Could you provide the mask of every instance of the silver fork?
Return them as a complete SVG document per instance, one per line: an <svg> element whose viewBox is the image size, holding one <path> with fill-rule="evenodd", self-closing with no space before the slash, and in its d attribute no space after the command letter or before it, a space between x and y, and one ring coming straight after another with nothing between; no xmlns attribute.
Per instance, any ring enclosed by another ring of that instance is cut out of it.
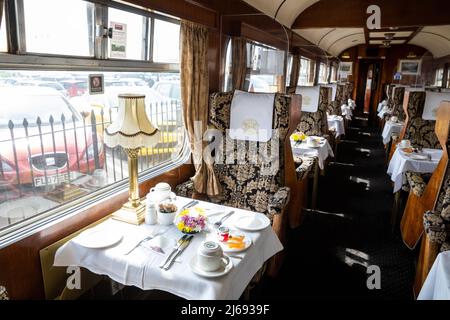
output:
<svg viewBox="0 0 450 320"><path fill-rule="evenodd" d="M167 231L167 228L160 230L154 234L152 234L146 237L140 241L133 247L127 252L123 255L127 255L129 254L143 243L154 238L159 235Z"/></svg>
<svg viewBox="0 0 450 320"><path fill-rule="evenodd" d="M225 220L235 213L235 211L232 211L230 212L223 217L218 221L214 223L214 227L217 228L218 228L222 225Z"/></svg>

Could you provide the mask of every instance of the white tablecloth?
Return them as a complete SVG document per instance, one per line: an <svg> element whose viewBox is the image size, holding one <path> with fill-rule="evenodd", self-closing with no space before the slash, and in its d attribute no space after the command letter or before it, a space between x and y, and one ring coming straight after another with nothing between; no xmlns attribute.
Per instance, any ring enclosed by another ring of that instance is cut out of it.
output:
<svg viewBox="0 0 450 320"><path fill-rule="evenodd" d="M328 125L329 129L334 129L336 132L336 137L338 137L342 135L345 135L345 130L343 117L341 116L331 115L329 116L328 117Z"/></svg>
<svg viewBox="0 0 450 320"><path fill-rule="evenodd" d="M450 251L446 251L439 254L436 259L424 283L417 299L420 300L450 300Z"/></svg>
<svg viewBox="0 0 450 320"><path fill-rule="evenodd" d="M436 149L430 149L424 148L423 151L424 153L431 154L432 160L416 160L412 159L405 153L398 148L397 148L389 164L387 172L391 177L391 179L394 183L394 193L400 190L402 186L404 179L405 172L409 171L413 172L422 173L432 173L436 168L442 156L442 150Z"/></svg>
<svg viewBox="0 0 450 320"><path fill-rule="evenodd" d="M318 162L320 169L324 169L324 164L325 160L329 157L334 157L333 151L329 143L326 139L323 139L319 147L315 148L309 147L307 146L306 142L300 143L298 144L292 141L291 142L292 149L294 155L301 156L305 156L316 157L318 158Z"/></svg>
<svg viewBox="0 0 450 320"><path fill-rule="evenodd" d="M400 122L395 122L387 121L384 126L382 134L383 142L386 146L391 140L392 135L397 134L399 134L402 130L404 126L404 123Z"/></svg>
<svg viewBox="0 0 450 320"><path fill-rule="evenodd" d="M347 120L351 120L353 115L353 113L352 108L347 105L342 105L341 108L342 114Z"/></svg>
<svg viewBox="0 0 450 320"><path fill-rule="evenodd" d="M159 265L166 256L155 252L143 244L135 249L130 254L124 255L127 251L148 235L167 226L144 224L137 226L110 219L95 227L99 228L107 228L113 232L119 232L124 235L122 241L115 246L104 249L92 249L84 247L77 243L77 236L56 250L54 266L78 266L83 267L97 274L106 275L118 282L125 285L135 286L145 290L157 289L166 291L187 299L238 299L241 295L252 278L268 259L284 248L270 226L261 231L244 233L252 239L253 243L245 252L231 254L242 258L231 257L234 268L227 274L218 278L205 278L197 275L190 270L189 262L194 256L201 242L207 238L215 237L213 233L204 232L197 234L186 249L168 271L159 269ZM201 206L205 208L219 208L228 212L232 210L237 211L223 225L232 227L235 220L240 216L254 213L249 211L214 205L206 202L201 202ZM175 243L183 234L172 224L163 235ZM178 197L176 204L180 207L193 199ZM223 213L210 217L210 222L214 222L221 218Z"/></svg>
<svg viewBox="0 0 450 320"><path fill-rule="evenodd" d="M383 119L385 115L389 115L392 114L392 110L387 107L385 107L379 112L378 113L378 117L381 119Z"/></svg>

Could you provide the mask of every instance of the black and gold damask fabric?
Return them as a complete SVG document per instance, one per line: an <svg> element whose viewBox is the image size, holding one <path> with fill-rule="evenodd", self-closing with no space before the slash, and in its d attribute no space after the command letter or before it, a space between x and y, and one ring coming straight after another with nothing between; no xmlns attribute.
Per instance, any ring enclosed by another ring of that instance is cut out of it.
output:
<svg viewBox="0 0 450 320"><path fill-rule="evenodd" d="M1 286L0 287L0 300L9 300L8 293L5 287Z"/></svg>
<svg viewBox="0 0 450 320"><path fill-rule="evenodd" d="M338 84L336 90L335 100L333 102L329 103L328 112L331 115L335 115L342 116L342 111L341 107L345 102L345 86L341 84Z"/></svg>
<svg viewBox="0 0 450 320"><path fill-rule="evenodd" d="M327 110L330 103L330 94L332 89L328 87L320 87L319 95L318 110L315 112L308 112L302 111L301 117L301 121L297 127L297 131L302 132L309 136L324 136L329 134L328 125L327 114Z"/></svg>
<svg viewBox="0 0 450 320"><path fill-rule="evenodd" d="M435 132L435 121L426 120L422 119L425 101L425 92L410 92L408 104L407 108L409 119L405 132L404 139L410 140L413 147L418 148L424 148L441 149L441 146Z"/></svg>
<svg viewBox="0 0 450 320"><path fill-rule="evenodd" d="M271 215L280 213L289 200L289 188L284 187L284 140L287 135L289 127L289 108L291 100L289 96L276 93L274 103L273 126L277 130L268 142L239 141L231 139L226 131L230 126L230 112L233 92L215 93L210 95L209 118L209 126L221 132L221 141L217 150L215 162L213 166L215 174L222 187L221 195L209 198L212 202ZM179 195L189 196L192 184L188 181L176 188Z"/></svg>
<svg viewBox="0 0 450 320"><path fill-rule="evenodd" d="M405 173L406 180L405 183L402 187L403 190L408 192L411 191L418 197L422 197L423 194L427 185L427 181L429 180L430 176L429 174L425 175L426 174L422 174L415 172L411 172L409 171Z"/></svg>
<svg viewBox="0 0 450 320"><path fill-rule="evenodd" d="M442 244L445 242L447 235L446 231L446 227L443 220L440 215L440 214L432 211L428 211L424 213L423 219L424 227L425 232L431 241L438 244Z"/></svg>
<svg viewBox="0 0 450 320"><path fill-rule="evenodd" d="M392 116L396 116L400 121L404 121L406 117L405 113L403 109L403 103L405 91L405 87L397 87L394 92L392 110Z"/></svg>
<svg viewBox="0 0 450 320"><path fill-rule="evenodd" d="M294 159L296 165L297 179L299 181L301 181L309 177L315 176L314 175L316 166L316 162L318 161L317 157L310 157L302 156L304 157L296 156Z"/></svg>

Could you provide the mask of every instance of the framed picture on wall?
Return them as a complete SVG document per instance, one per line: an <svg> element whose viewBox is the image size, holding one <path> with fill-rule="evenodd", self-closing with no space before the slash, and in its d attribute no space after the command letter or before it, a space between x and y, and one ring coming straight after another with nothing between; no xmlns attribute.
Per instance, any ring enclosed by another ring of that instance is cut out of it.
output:
<svg viewBox="0 0 450 320"><path fill-rule="evenodd" d="M340 73L342 74L344 73L348 75L352 74L353 64L353 62L340 62L339 69Z"/></svg>
<svg viewBox="0 0 450 320"><path fill-rule="evenodd" d="M399 72L403 75L419 75L421 72L421 60L399 60L398 68L398 72Z"/></svg>

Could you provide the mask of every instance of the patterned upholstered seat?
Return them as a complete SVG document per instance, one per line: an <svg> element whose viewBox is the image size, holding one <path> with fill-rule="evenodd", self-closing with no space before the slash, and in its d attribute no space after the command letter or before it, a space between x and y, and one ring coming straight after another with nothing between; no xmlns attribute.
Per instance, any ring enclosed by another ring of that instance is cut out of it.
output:
<svg viewBox="0 0 450 320"><path fill-rule="evenodd" d="M328 107L328 113L331 115L335 115L342 116L342 111L341 106L344 102L345 96L345 85L341 84L338 84L336 90L335 100L330 103Z"/></svg>
<svg viewBox="0 0 450 320"><path fill-rule="evenodd" d="M425 101L425 92L410 92L407 106L408 120L403 138L410 140L413 147L418 148L422 148L441 149L441 146L435 132L435 121L426 120L422 119L422 115ZM402 189L407 192L411 190L417 195L422 194L426 186L426 175L407 173L406 177L407 184L403 185ZM399 88L394 91L397 92Z"/></svg>
<svg viewBox="0 0 450 320"><path fill-rule="evenodd" d="M281 213L289 201L290 193L289 188L284 186L284 140L289 130L289 108L291 97L286 95L276 94L275 99L273 126L278 132L278 137L274 136L267 142L253 142L232 140L226 132L229 128L231 103L233 96L232 92L225 93L214 93L210 95L209 112L209 126L223 133L223 141L218 150L223 157L214 163L214 171L222 189L221 195L217 197L209 197L210 201L233 207L241 208L266 214L271 218L276 214ZM249 144L254 144L261 156L267 149L270 153L274 139L279 139L277 143L280 160L276 163L266 163L262 157L253 158L254 154L250 151ZM193 185L192 181L187 181L176 187L176 193L181 196L191 197L193 193Z"/></svg>
<svg viewBox="0 0 450 320"><path fill-rule="evenodd" d="M0 300L9 300L8 293L5 287L1 286L0 287Z"/></svg>
<svg viewBox="0 0 450 320"><path fill-rule="evenodd" d="M320 87L318 111L314 112L302 112L301 120L296 130L304 133L309 136L320 136L326 138L333 147L334 141L333 136L328 127L327 110L330 103L331 88L327 87ZM314 171L316 162L318 159L314 157L300 157L297 156L293 158L295 159L298 182L308 177L314 176L315 172Z"/></svg>
<svg viewBox="0 0 450 320"><path fill-rule="evenodd" d="M423 193L424 192L428 182L431 177L431 174L422 174L414 172L409 172L409 171L405 173L405 181L402 187L402 190L408 192L412 191L418 197L422 197Z"/></svg>

